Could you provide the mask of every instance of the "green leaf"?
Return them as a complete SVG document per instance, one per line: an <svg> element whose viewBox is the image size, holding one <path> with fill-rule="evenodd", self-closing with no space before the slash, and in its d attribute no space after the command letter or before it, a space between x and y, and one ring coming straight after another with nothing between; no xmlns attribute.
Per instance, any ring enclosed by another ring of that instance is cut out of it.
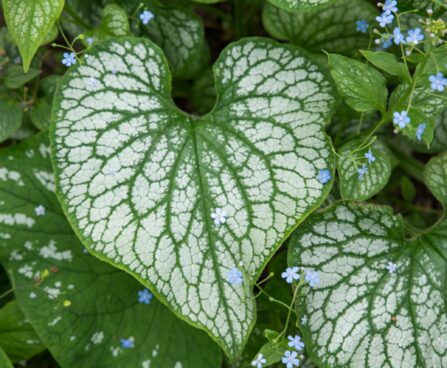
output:
<svg viewBox="0 0 447 368"><path fill-rule="evenodd" d="M370 62L375 66L391 75L398 77L404 81L409 82L411 81L411 77L405 64L401 62L398 62L395 55L387 52L381 51L376 51L376 52L361 50L361 54Z"/></svg>
<svg viewBox="0 0 447 368"><path fill-rule="evenodd" d="M210 69L200 75L194 82L191 92L191 104L194 111L201 115L207 113L212 110L217 98L216 94L213 71Z"/></svg>
<svg viewBox="0 0 447 368"><path fill-rule="evenodd" d="M369 368L396 367L441 367L447 365L447 317L445 304L447 268L447 221L444 217L433 227L408 240L404 235L404 225L401 217L394 215L390 207L357 204L348 202L335 205L323 213L308 219L293 236L289 244L289 264L319 271L320 282L315 288L309 289L300 306L306 315L309 322L302 327L307 350L319 367L365 367L365 361ZM436 197L447 206L447 154L430 161L425 172L426 183ZM394 273L388 270L390 261L398 267Z"/></svg>
<svg viewBox="0 0 447 368"><path fill-rule="evenodd" d="M391 155L387 147L381 141L375 141L370 147L360 150L356 150L363 141L360 139L356 139L345 144L339 151L340 156L337 161L337 167L340 179L340 188L341 194L344 199L362 200L367 200L384 188L388 182L392 171L391 159ZM375 160L370 163L365 156L370 150ZM364 175L360 175L358 171L364 168L368 169Z"/></svg>
<svg viewBox="0 0 447 368"><path fill-rule="evenodd" d="M232 358L239 354L255 321L255 307L251 287L272 255L295 227L312 211L320 205L330 190L331 184L322 185L317 178L320 170L328 168L333 174L334 161L329 140L324 131L334 105L331 84L299 48L260 38L245 39L230 45L222 53L214 67L218 99L212 112L203 117L193 117L181 111L173 104L171 96L171 75L161 50L147 39L127 38L103 43L89 54L88 62L70 69L61 82L53 107L53 123L50 133L60 199L72 224L86 246L99 257L129 272L150 288L179 316L208 332ZM228 283L227 274L234 267L244 272L242 285ZM226 223L212 222L218 208L227 213Z"/></svg>
<svg viewBox="0 0 447 368"><path fill-rule="evenodd" d="M10 137L14 132L18 130L22 122L22 108L19 104L14 101L9 101L0 99L0 142L2 142Z"/></svg>
<svg viewBox="0 0 447 368"><path fill-rule="evenodd" d="M205 38L204 28L202 18L187 9L176 6L170 6L152 5L147 7L154 14L154 18L146 25L141 25L143 34L148 36L154 42L161 47L168 61L174 77L181 78L190 78L196 76L208 63L210 56L209 50Z"/></svg>
<svg viewBox="0 0 447 368"><path fill-rule="evenodd" d="M14 368L11 362L8 357L5 353L1 346L0 347L0 366L3 368Z"/></svg>
<svg viewBox="0 0 447 368"><path fill-rule="evenodd" d="M328 56L331 74L336 82L339 92L349 106L355 110L361 112L367 112L377 110L383 113L386 109L388 91L386 87L386 81L382 74L375 69L361 62L336 54L329 54Z"/></svg>
<svg viewBox="0 0 447 368"><path fill-rule="evenodd" d="M138 302L138 291L145 289L128 274L100 261L86 252L73 232L62 211L54 193L54 182L46 134L40 134L19 145L0 151L0 192L3 203L0 216L0 233L3 239L1 246L9 248L10 256L5 266L17 286L15 292L20 307L40 338L63 368L94 368L117 367L129 368L150 366L163 367L207 368L220 366L220 354L216 345L203 333L179 320L154 298L149 305ZM126 349L120 346L120 338L134 339L134 348Z"/></svg>
<svg viewBox="0 0 447 368"><path fill-rule="evenodd" d="M266 2L263 9L263 23L265 28L273 37L294 43L313 53L319 53L323 50L331 53L335 53L347 55L353 55L358 49L367 47L369 43L369 33L362 33L357 31L356 21L360 19L366 20L371 24L378 13L377 9L367 1L359 0L341 0L321 8L317 8L312 10L294 13L284 10Z"/></svg>
<svg viewBox="0 0 447 368"><path fill-rule="evenodd" d="M411 202L415 199L417 193L417 189L413 183L407 176L403 176L400 182L400 188L402 196L406 201Z"/></svg>
<svg viewBox="0 0 447 368"><path fill-rule="evenodd" d="M40 74L40 70L32 68L29 68L27 73L23 72L23 70L20 66L16 65L10 65L7 69L3 85L9 89L16 89L21 87L27 83L34 79Z"/></svg>
<svg viewBox="0 0 447 368"><path fill-rule="evenodd" d="M3 9L6 22L8 29L18 46L23 60L23 70L27 72L33 57L39 47L47 37L62 11L64 6L64 0L3 0Z"/></svg>
<svg viewBox="0 0 447 368"><path fill-rule="evenodd" d="M11 301L0 310L0 346L8 356L14 363L23 360L27 360L38 354L46 349L44 345L40 341L33 328L25 318L22 312L19 308L16 301ZM4 366L0 364L1 368Z"/></svg>
<svg viewBox="0 0 447 368"><path fill-rule="evenodd" d="M267 0L276 6L288 11L297 12L305 10L308 10L320 7L335 2L335 0Z"/></svg>
<svg viewBox="0 0 447 368"><path fill-rule="evenodd" d="M51 114L51 105L44 99L40 99L36 104L36 105L31 108L29 112L29 116L32 123L36 128L40 130L47 130L50 124Z"/></svg>
<svg viewBox="0 0 447 368"><path fill-rule="evenodd" d="M439 153L447 150L447 110L445 110L434 120L434 129L433 138L428 148L426 144L423 144L413 140L410 142L415 149L422 152Z"/></svg>
<svg viewBox="0 0 447 368"><path fill-rule="evenodd" d="M253 359L254 361L258 357L259 353L263 355L263 357L266 361L262 367L267 367L273 364L280 362L282 357L283 357L286 350L291 350L288 346L288 341L283 338L278 341L279 342L270 341L263 345L259 352Z"/></svg>
<svg viewBox="0 0 447 368"><path fill-rule="evenodd" d="M84 40L91 37L95 42L103 40L107 38L125 36L130 34L130 26L127 14L125 10L119 6L115 4L107 4L102 11L102 19L101 23L98 28L91 31L85 33ZM85 41L87 46L90 45Z"/></svg>

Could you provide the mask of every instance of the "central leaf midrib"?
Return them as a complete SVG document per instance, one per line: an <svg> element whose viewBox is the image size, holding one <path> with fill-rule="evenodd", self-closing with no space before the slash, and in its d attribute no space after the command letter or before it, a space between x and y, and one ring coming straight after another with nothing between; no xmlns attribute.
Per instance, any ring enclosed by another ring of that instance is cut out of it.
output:
<svg viewBox="0 0 447 368"><path fill-rule="evenodd" d="M211 231L210 218L209 210L208 210L204 194L206 185L203 178L200 166L200 158L198 149L197 144L197 138L195 128L195 124L190 124L192 143L194 152L193 152L198 180L200 192L201 193L199 201L202 203L202 215L204 218L206 228L206 232L208 240L209 248L212 259L214 266L214 273L216 277L217 283L218 288L222 303L224 307L224 312L229 325L229 329L232 339L232 341L236 341L234 334L232 321L228 313L228 309L227 302L223 289L222 281L218 272L218 265L217 256L214 247L214 243L210 235Z"/></svg>

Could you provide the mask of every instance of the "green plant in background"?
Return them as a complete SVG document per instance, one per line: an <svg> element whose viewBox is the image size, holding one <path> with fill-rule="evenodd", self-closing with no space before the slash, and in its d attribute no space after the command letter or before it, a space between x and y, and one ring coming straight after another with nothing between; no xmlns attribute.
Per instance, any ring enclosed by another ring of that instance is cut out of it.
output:
<svg viewBox="0 0 447 368"><path fill-rule="evenodd" d="M447 292L446 288L447 230L443 209L447 204L447 85L446 2L442 0L406 1L329 0L213 1L3 0L2 7L6 25L0 32L0 206L0 366L61 367L197 368L241 367L447 367Z"/></svg>

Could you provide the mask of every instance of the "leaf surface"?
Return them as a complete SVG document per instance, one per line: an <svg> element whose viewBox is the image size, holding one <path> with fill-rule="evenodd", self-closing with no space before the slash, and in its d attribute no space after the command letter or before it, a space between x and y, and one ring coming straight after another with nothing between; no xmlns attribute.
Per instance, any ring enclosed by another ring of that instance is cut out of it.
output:
<svg viewBox="0 0 447 368"><path fill-rule="evenodd" d="M317 8L331 3L335 2L335 0L268 0L273 4L285 10L296 12L305 11L311 9Z"/></svg>
<svg viewBox="0 0 447 368"><path fill-rule="evenodd" d="M19 305L41 339L63 368L156 367L214 368L220 366L220 353L216 345L202 332L189 326L177 318L154 298L147 305L139 301L139 292L145 289L128 274L100 261L88 253L74 234L61 209L54 192L55 186L49 154L49 144L46 135L42 133L19 145L0 151L0 192L3 203L0 215L0 235L10 255L4 266L17 286L15 292ZM123 348L121 338L133 343L133 347Z"/></svg>
<svg viewBox="0 0 447 368"><path fill-rule="evenodd" d="M214 66L218 100L212 112L203 117L192 117L179 110L172 102L169 70L161 50L148 40L129 38L102 44L89 54L88 62L71 69L61 82L59 91L54 98L53 123L51 128L52 150L60 199L71 222L86 246L99 257L129 272L150 288L178 315L205 330L233 357L239 354L255 321L255 308L251 286L277 248L296 226L323 201L330 189L330 182L323 185L317 178L320 170L327 169L333 173L334 161L329 140L323 130L335 104L330 83L300 49L260 38L242 40L227 47ZM243 273L243 284L230 284L228 274L234 267ZM225 214L223 220L214 219L221 210Z"/></svg>
<svg viewBox="0 0 447 368"><path fill-rule="evenodd" d="M22 122L22 108L19 104L14 101L10 101L1 99L0 102L0 143L7 139L15 132L18 130Z"/></svg>
<svg viewBox="0 0 447 368"><path fill-rule="evenodd" d="M6 22L8 29L18 46L23 60L23 70L27 72L33 57L39 47L47 37L62 11L64 6L64 0L3 0L3 9Z"/></svg>
<svg viewBox="0 0 447 368"><path fill-rule="evenodd" d="M320 284L309 291L302 302L301 311L308 317L308 322L302 329L308 351L320 367L357 367L384 368L441 367L447 365L447 307L446 303L447 235L447 221L444 217L433 227L410 239L404 238L404 225L401 217L394 215L391 208L345 202L337 204L326 211L309 219L292 238L289 255L289 264L317 270L320 277ZM447 206L447 154L430 160L425 173L426 183L438 199ZM390 262L396 266L395 272L390 272Z"/></svg>

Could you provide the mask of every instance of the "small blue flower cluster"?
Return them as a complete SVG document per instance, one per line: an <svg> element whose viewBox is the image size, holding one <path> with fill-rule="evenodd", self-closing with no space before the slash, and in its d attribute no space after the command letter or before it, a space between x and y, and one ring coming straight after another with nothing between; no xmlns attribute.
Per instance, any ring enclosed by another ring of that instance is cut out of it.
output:
<svg viewBox="0 0 447 368"><path fill-rule="evenodd" d="M367 163L363 164L357 171L359 180L363 180L364 176L368 171L368 166L366 165L372 164L375 160L376 162L376 158L373 153L371 149L371 148L364 154L364 158L368 159L367 160Z"/></svg>
<svg viewBox="0 0 447 368"><path fill-rule="evenodd" d="M300 278L299 270L300 272L300 267L294 266L296 267L288 267L285 271L281 273L281 277L288 283L290 284L294 281L298 281ZM310 270L306 270L305 273L305 279L308 283L311 288L315 287L319 282L319 275L317 271Z"/></svg>
<svg viewBox="0 0 447 368"><path fill-rule="evenodd" d="M407 111L404 111L400 112L394 112L393 117L393 122L396 127L400 128L404 128L411 122L411 118L408 116L408 112ZM421 141L426 128L426 124L425 123L421 123L417 126L416 131L416 136L417 140Z"/></svg>

